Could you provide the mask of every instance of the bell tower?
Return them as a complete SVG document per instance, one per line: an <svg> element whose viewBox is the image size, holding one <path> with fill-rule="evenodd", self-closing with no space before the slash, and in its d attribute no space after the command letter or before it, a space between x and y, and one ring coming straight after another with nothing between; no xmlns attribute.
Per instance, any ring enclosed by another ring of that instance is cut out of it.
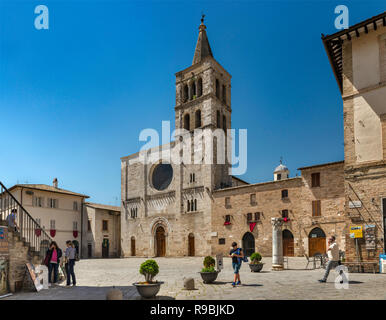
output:
<svg viewBox="0 0 386 320"><path fill-rule="evenodd" d="M176 95L175 118L175 125L176 129L183 128L193 133L195 129L200 129L223 130L225 137L227 136L227 129L231 129L231 75L214 59L206 31L206 26L204 20L205 15L202 15L198 38L195 49L192 65L185 69L176 73ZM231 176L229 173L229 166L225 155L225 164L216 164L217 155L213 155L215 162L211 168L211 189L216 189L231 186ZM216 147L214 147L212 152L217 153Z"/></svg>

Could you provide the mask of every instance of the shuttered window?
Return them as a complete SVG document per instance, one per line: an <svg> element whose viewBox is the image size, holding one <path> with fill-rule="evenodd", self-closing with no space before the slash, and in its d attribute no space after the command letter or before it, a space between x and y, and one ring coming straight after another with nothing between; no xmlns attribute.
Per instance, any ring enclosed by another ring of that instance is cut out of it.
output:
<svg viewBox="0 0 386 320"><path fill-rule="evenodd" d="M319 172L317 173L312 173L311 175L312 183L312 187L320 187L320 174Z"/></svg>
<svg viewBox="0 0 386 320"><path fill-rule="evenodd" d="M319 200L314 200L316 201L312 201L312 216L321 216L321 201Z"/></svg>

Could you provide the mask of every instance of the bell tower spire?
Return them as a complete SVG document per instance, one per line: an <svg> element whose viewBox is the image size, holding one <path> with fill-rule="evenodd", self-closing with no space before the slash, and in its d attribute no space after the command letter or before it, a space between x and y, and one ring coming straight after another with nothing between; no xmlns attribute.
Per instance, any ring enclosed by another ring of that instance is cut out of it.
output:
<svg viewBox="0 0 386 320"><path fill-rule="evenodd" d="M199 27L199 34L196 46L193 60L192 65L193 65L202 61L201 60L208 56L214 57L211 50L206 32L206 27L204 23L205 15L206 14L202 14L201 21L201 23Z"/></svg>

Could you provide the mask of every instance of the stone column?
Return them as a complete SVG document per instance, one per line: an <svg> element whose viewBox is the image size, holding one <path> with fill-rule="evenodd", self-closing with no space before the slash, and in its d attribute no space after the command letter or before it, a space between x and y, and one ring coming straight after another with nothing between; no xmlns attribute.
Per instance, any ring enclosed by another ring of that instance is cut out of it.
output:
<svg viewBox="0 0 386 320"><path fill-rule="evenodd" d="M277 271L283 270L284 266L283 261L283 253L282 234L282 230L283 220L280 218L271 218L272 228L272 270Z"/></svg>

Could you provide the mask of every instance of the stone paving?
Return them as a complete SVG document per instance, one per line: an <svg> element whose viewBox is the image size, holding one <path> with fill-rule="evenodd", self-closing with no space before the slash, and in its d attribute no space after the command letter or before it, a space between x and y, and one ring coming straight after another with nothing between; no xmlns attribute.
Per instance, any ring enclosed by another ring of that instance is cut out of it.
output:
<svg viewBox="0 0 386 320"><path fill-rule="evenodd" d="M188 258L155 258L160 267L160 272L155 279L164 282L158 295L157 299L195 299L199 300L212 299L240 299L244 300L269 299L310 299L314 300L323 299L386 299L386 274L358 273L349 273L349 289L335 289L335 271L331 272L327 283L320 283L316 281L322 277L324 269L305 270L306 262L305 258L289 258L289 268L283 271L271 271L271 257L263 258L264 267L261 273L251 273L248 264L243 264L240 272L242 285L233 288L231 284L233 277L230 258L224 258L224 267L214 284L203 284L199 272L202 267L202 257L190 257ZM76 263L75 270L77 278L77 286L67 288L62 285L38 292L26 292L18 293L3 300L66 300L71 299L80 300L104 300L107 292L114 286L122 290L124 299L135 300L140 298L132 282L143 281L143 276L138 273L139 266L146 258L137 258L121 259L102 259L82 260ZM194 277L196 290L188 291L183 289L183 277Z"/></svg>

